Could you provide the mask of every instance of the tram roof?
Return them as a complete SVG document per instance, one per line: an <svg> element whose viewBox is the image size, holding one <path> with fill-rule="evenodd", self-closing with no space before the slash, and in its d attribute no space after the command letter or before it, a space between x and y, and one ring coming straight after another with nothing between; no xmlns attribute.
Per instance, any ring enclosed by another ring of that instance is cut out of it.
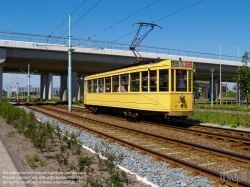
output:
<svg viewBox="0 0 250 187"><path fill-rule="evenodd" d="M136 67L140 67L141 66L146 67L144 66L148 65L148 68L154 67L155 65L159 66L163 65L167 65L170 67L177 68L179 67L175 67L171 66L171 62L173 61L178 62L175 60L160 60L162 61L146 60L148 61L144 61L132 64L121 66L118 68L112 69L108 71L101 72L97 74L90 75L84 78L96 78L100 76L107 76L107 74L111 74L118 73L118 72L124 74L124 71L134 71Z"/></svg>

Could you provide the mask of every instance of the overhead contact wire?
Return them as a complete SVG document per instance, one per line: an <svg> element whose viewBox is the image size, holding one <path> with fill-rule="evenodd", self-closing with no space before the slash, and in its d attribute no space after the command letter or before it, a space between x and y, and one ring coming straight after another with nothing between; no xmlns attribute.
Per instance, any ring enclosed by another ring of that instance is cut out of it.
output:
<svg viewBox="0 0 250 187"><path fill-rule="evenodd" d="M155 23L167 18L174 15L178 13L194 6L206 0L202 0L200 1L199 1L195 3L181 9L175 12L161 18L151 23ZM156 1L155 2L140 10L130 16L129 16L121 21L116 23L117 24L112 25L114 26L127 19L138 13L146 8L148 8L155 3L159 1L160 0ZM127 34L120 37L113 41L111 42L114 42L131 34L137 31L138 30L135 30ZM106 29L92 36L92 37L97 35L97 34L101 34L100 33L105 31L111 27L106 28ZM152 16L151 19L152 21Z"/></svg>
<svg viewBox="0 0 250 187"><path fill-rule="evenodd" d="M68 19L68 16L57 28L49 35L53 35L53 33L57 31ZM87 0L85 0L70 14L72 15L84 4ZM61 34L60 38L62 36Z"/></svg>
<svg viewBox="0 0 250 187"><path fill-rule="evenodd" d="M171 16L187 9L192 7L193 6L194 6L206 0L202 0L200 1L199 1L186 7L179 10L166 16L164 16L164 17L157 20L151 23L155 23L160 21ZM119 39L123 38L133 33L134 32L136 32L136 30L135 30L131 32L130 33L123 36L115 40L116 41ZM152 20L152 17L151 18Z"/></svg>
<svg viewBox="0 0 250 187"><path fill-rule="evenodd" d="M93 9L103 0L99 0L91 9L78 19L71 27L71 28L75 25L85 16Z"/></svg>
<svg viewBox="0 0 250 187"><path fill-rule="evenodd" d="M166 16L164 16L164 17L159 19L152 23L155 23L160 21L173 15L185 10L200 3L206 0L202 0L186 7L179 10Z"/></svg>
<svg viewBox="0 0 250 187"><path fill-rule="evenodd" d="M107 30L113 27L126 20L142 11L151 6L161 0L156 0L156 1L150 4L136 12L125 18L120 21L119 21L116 23L112 25L101 31L97 33L90 37L94 37Z"/></svg>

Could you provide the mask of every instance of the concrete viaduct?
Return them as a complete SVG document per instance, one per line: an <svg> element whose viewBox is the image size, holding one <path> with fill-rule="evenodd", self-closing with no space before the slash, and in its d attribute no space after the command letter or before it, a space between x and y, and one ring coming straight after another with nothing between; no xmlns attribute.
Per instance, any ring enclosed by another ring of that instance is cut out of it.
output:
<svg viewBox="0 0 250 187"><path fill-rule="evenodd" d="M41 75L40 82L40 86L41 98L52 99L53 75L61 76L60 86L61 90L61 99L66 101L68 64L68 47L64 45L53 44L32 42L17 41L11 40L0 40L0 90L2 90L3 77L2 73L21 73L20 69L26 70L28 63L33 70L38 70L37 74ZM133 53L128 50L110 49L106 48L84 47L79 46L73 48L72 59L72 96L73 100L79 100L79 94L83 92L83 81L81 77L92 74L120 67L120 66L133 63L136 59ZM243 64L234 59L234 61L229 59L221 60L207 57L204 53L202 58L200 54L195 57L187 55L175 55L155 53L145 52L139 52L143 57L149 59L158 59L163 60L168 59L177 60L180 58L185 61L194 61L194 67L198 80L207 81L211 81L211 74L210 69L215 68L213 83L218 85L220 78L220 66L221 68L221 78L222 82L228 81L229 82L234 82L232 78L236 76L236 71ZM2 91L0 94L0 100L2 97Z"/></svg>

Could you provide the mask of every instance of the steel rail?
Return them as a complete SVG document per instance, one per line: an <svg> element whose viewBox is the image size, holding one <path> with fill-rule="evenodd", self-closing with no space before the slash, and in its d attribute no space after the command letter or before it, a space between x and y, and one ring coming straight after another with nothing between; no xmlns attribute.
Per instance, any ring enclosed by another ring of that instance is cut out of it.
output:
<svg viewBox="0 0 250 187"><path fill-rule="evenodd" d="M210 151L211 151L217 154L214 155L222 156L233 159L250 164L250 156L239 154L232 152L210 147L197 144L184 141L171 138L169 138L162 136L150 133L124 127L117 125L109 123L101 122L104 124L105 124L121 129L135 132L140 134L144 134L145 135L150 136L167 141L175 142L189 146L194 147L205 152ZM85 117L84 116L57 110L56 112L61 113L78 118L90 120L96 122L98 121ZM55 109L53 109L45 108L52 111L55 111Z"/></svg>
<svg viewBox="0 0 250 187"><path fill-rule="evenodd" d="M212 132L200 130L183 128L180 127L163 124L158 123L154 123L146 121L143 121L143 122L151 125L155 125L160 126L164 128L169 128L173 130L179 130L185 133L187 132L190 133L198 135L203 135L210 136L211 138L215 137L218 139L220 139L228 141L232 141L237 143L240 145L247 144L245 145L250 145L250 138L246 137L240 136L235 136L224 134L220 134ZM249 132L240 130L225 129L217 127L213 127L201 125L196 125L194 124L195 127L200 128L206 128L214 130L225 131L222 133L227 132L225 133L231 132L235 134L245 134L245 136L249 136L250 137L250 130ZM78 111L82 111L85 109L77 107L72 107L76 110ZM64 108L66 107L64 106L56 105ZM24 104L25 104L25 102L21 103ZM113 118L116 119L117 117ZM122 120L124 119L122 118L121 118ZM29 105L31 104L30 102ZM36 104L38 104L37 102ZM41 104L40 102L39 104ZM108 117L110 117L109 115Z"/></svg>
<svg viewBox="0 0 250 187"><path fill-rule="evenodd" d="M200 128L209 129L221 131L221 130L226 132L228 133L237 134L241 134L243 135L238 135L239 137L241 136L243 137L244 135L250 138L250 128L249 131L244 130L230 129L222 128L218 127L214 127L203 125L195 124L191 126L195 128Z"/></svg>
<svg viewBox="0 0 250 187"><path fill-rule="evenodd" d="M229 141L234 141L238 143L242 143L249 144L250 146L250 138L238 136L233 136L225 134L220 134L212 132L199 130L193 129L188 129L179 127L175 127L168 125L155 123L151 123L151 124L160 126L173 129L175 130L179 130L185 132L194 133L198 135L204 135L212 137L216 137L217 139L221 139ZM214 130L219 129L221 131L227 132L228 129L216 128L217 127L213 127L209 128ZM250 137L250 133L249 131L249 135ZM235 133L237 133L236 131ZM247 133L246 131L245 133Z"/></svg>
<svg viewBox="0 0 250 187"><path fill-rule="evenodd" d="M238 136L233 136L225 134L220 134L213 132L199 130L193 129L189 129L176 126L173 126L165 124L156 123L145 121L140 121L151 125L155 125L160 126L164 128L169 128L173 130L179 130L183 132L187 132L199 135L203 134L204 135L209 136L213 136L217 138L217 139L221 139L229 141L233 141L241 144L245 144L250 145L250 138L246 137ZM209 129L216 130L225 131L222 133L227 132L225 133L230 132L241 134L244 133L245 135L250 137L250 130L249 132L245 131L228 129L225 129L217 127L210 127L208 126ZM207 128L207 126L194 125L201 128ZM79 109L78 107L73 108L76 110L83 111L83 109ZM107 116L110 117L110 115ZM122 118L121 118L122 120L124 119ZM60 106L59 104L58 106Z"/></svg>

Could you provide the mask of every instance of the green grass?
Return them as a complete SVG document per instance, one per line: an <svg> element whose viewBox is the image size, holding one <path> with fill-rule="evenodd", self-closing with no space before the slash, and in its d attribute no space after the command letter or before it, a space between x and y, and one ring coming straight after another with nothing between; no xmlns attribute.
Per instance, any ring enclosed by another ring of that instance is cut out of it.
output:
<svg viewBox="0 0 250 187"><path fill-rule="evenodd" d="M81 101L76 101L78 102L73 102L73 105L78 106L84 107L84 103Z"/></svg>
<svg viewBox="0 0 250 187"><path fill-rule="evenodd" d="M219 112L207 110L208 111L202 111L198 109L196 109L193 115L188 117L191 120L193 120L205 123L214 123L222 125L228 125L232 127L230 128L235 128L240 126L249 128L250 126L250 115L245 114L241 114L236 111L232 111L231 113Z"/></svg>
<svg viewBox="0 0 250 187"><path fill-rule="evenodd" d="M11 131L7 133L7 137L10 138L12 138L14 136L15 132L16 131Z"/></svg>
<svg viewBox="0 0 250 187"><path fill-rule="evenodd" d="M199 121L205 123L213 123L223 125L228 125L232 127L233 128L240 126L245 127L250 127L250 116L246 113L243 112L250 112L250 107L243 106L239 106L232 102L232 104L228 101L226 104L225 99L221 107L219 101L212 106L211 105L210 101L207 100L207 103L201 104L195 104L194 107L194 115L190 116L189 119ZM218 110L222 110L222 112L217 112L215 111ZM224 111L230 111L230 113L223 112ZM207 109L204 111L200 110L202 109Z"/></svg>
<svg viewBox="0 0 250 187"><path fill-rule="evenodd" d="M56 104L63 104L68 105L68 101L64 101L53 99L45 99L47 100L43 99L40 99L40 101L43 101ZM84 105L83 101L73 101L72 104L74 106L80 106L84 107Z"/></svg>
<svg viewBox="0 0 250 187"><path fill-rule="evenodd" d="M242 106L238 106L234 104L230 104L226 105L225 104L222 106L213 104L215 105L211 106L211 104L197 104L193 107L196 109L205 109L220 110L236 111L249 112L250 112L250 107Z"/></svg>

